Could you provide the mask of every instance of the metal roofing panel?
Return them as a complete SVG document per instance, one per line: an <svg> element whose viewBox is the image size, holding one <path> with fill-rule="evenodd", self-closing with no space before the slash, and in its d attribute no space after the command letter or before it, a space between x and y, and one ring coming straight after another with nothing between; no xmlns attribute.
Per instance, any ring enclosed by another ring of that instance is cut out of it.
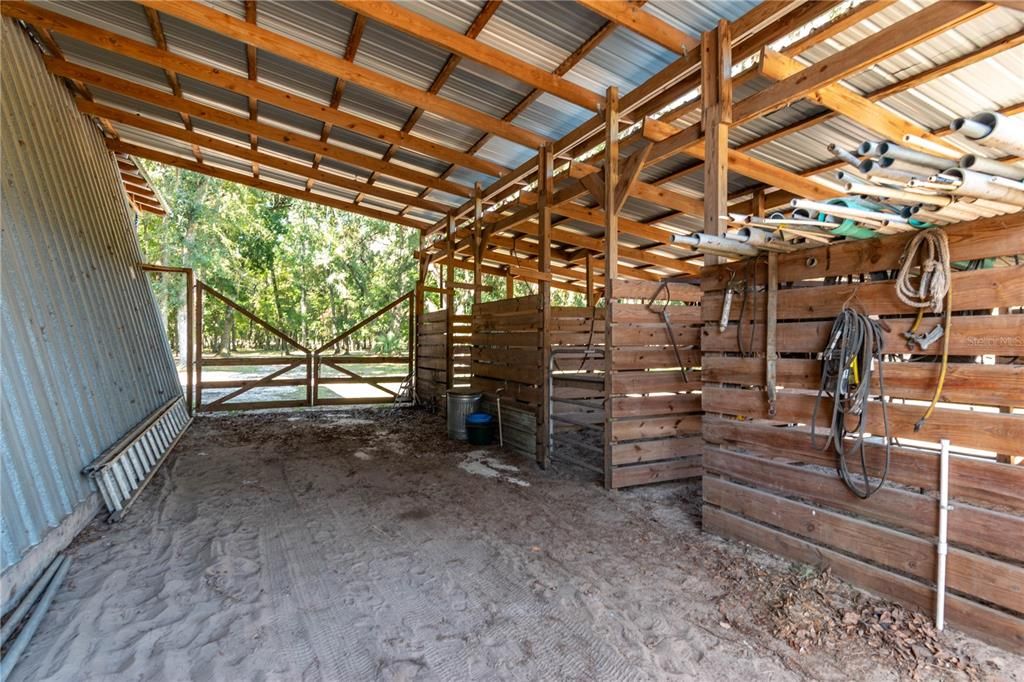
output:
<svg viewBox="0 0 1024 682"><path fill-rule="evenodd" d="M247 75L246 53L244 44L228 37L217 34L195 25L166 14L160 14L169 51L191 58L243 76Z"/></svg>
<svg viewBox="0 0 1024 682"><path fill-rule="evenodd" d="M604 92L608 86L618 86L621 94L625 94L673 62L678 56L636 34L620 27L613 31L575 67L567 74L566 78L596 92Z"/></svg>
<svg viewBox="0 0 1024 682"><path fill-rule="evenodd" d="M51 531L77 511L95 510L94 488L80 470L151 412L181 391L157 306L146 278L135 266L141 259L131 214L114 160L94 123L77 114L65 86L45 72L36 47L12 21L2 21L0 44L4 89L4 114L0 123L5 155L4 200L0 204L4 229L0 288L4 291L0 328L4 348L0 378L2 426L0 437L0 568L4 573L4 600L11 598L10 569ZM51 557L38 556L27 570L45 567ZM24 144L6 144L17 138ZM79 529L67 528L70 537Z"/></svg>
<svg viewBox="0 0 1024 682"><path fill-rule="evenodd" d="M417 136L436 142L450 148L458 150L468 149L484 134L477 129L454 122L429 112L424 112L417 123L412 132Z"/></svg>
<svg viewBox="0 0 1024 682"><path fill-rule="evenodd" d="M203 160L204 164L214 167L223 169L251 177L252 169L251 163L243 159L204 148L203 151ZM272 169L261 167L260 172L261 176L269 180L268 176Z"/></svg>
<svg viewBox="0 0 1024 682"><path fill-rule="evenodd" d="M298 163L312 167L314 155L308 152L283 144L270 140L260 139L259 143L259 147L261 151Z"/></svg>
<svg viewBox="0 0 1024 682"><path fill-rule="evenodd" d="M143 102L112 92L97 88L91 88L91 92L96 103L114 107L135 114L139 114L144 117L180 127L182 126L182 119L176 112Z"/></svg>
<svg viewBox="0 0 1024 682"><path fill-rule="evenodd" d="M112 53L63 35L55 34L55 38L66 59L75 63L101 71L169 94L171 91L164 71L145 63L130 58L117 56Z"/></svg>
<svg viewBox="0 0 1024 682"><path fill-rule="evenodd" d="M463 60L450 76L439 94L443 97L455 102L468 103L470 107L496 118L500 118L513 108L528 94L532 91L532 87L490 68L469 60Z"/></svg>
<svg viewBox="0 0 1024 682"><path fill-rule="evenodd" d="M185 158L190 160L194 160L191 147L188 143L156 134L129 126L120 126L115 124L115 128L118 132L120 137L126 142Z"/></svg>
<svg viewBox="0 0 1024 682"><path fill-rule="evenodd" d="M262 82L292 94L298 95L324 105L329 105L337 78L320 71L270 52L261 50L257 52L257 77Z"/></svg>
<svg viewBox="0 0 1024 682"><path fill-rule="evenodd" d="M319 139L322 129L322 122L287 109L261 101L258 105L258 117L260 121L282 128L300 133L306 136Z"/></svg>
<svg viewBox="0 0 1024 682"><path fill-rule="evenodd" d="M260 177L266 180L288 186L295 189L304 190L306 181L305 177L300 176L273 168L265 167L260 167Z"/></svg>
<svg viewBox="0 0 1024 682"><path fill-rule="evenodd" d="M404 0L400 3L403 8L417 13L434 22L464 35L485 5L485 3L478 0L446 0L442 2L418 0Z"/></svg>
<svg viewBox="0 0 1024 682"><path fill-rule="evenodd" d="M234 129L194 117L190 119L193 127L196 132L213 136L240 145L246 148L250 145L250 139L248 135ZM179 117L177 121L180 126L181 122Z"/></svg>
<svg viewBox="0 0 1024 682"><path fill-rule="evenodd" d="M248 116L248 98L234 92L187 77L178 75L178 80L185 98L196 102L206 104L240 116Z"/></svg>
<svg viewBox="0 0 1024 682"><path fill-rule="evenodd" d="M396 79L422 90L426 90L443 67L450 54L400 31L371 20L367 21L359 49L356 55L355 63Z"/></svg>
<svg viewBox="0 0 1024 682"><path fill-rule="evenodd" d="M73 2L52 2L52 0L45 0L37 3L44 8L90 24L106 30L120 34L152 46L156 45L152 32L143 8L138 4L124 0L84 0Z"/></svg>
<svg viewBox="0 0 1024 682"><path fill-rule="evenodd" d="M677 0L652 0L643 7L643 11L687 33L696 39L700 38L701 33L715 28L719 19L735 20L760 4L759 0L718 0L714 2L681 2Z"/></svg>
<svg viewBox="0 0 1024 682"><path fill-rule="evenodd" d="M554 139L558 139L575 128L580 124L593 117L594 113L581 107L576 106L548 93L544 93L540 96L518 116L513 120L515 124L544 136Z"/></svg>
<svg viewBox="0 0 1024 682"><path fill-rule="evenodd" d="M439 175L447 169L448 165L446 162L434 159L429 159L420 155L412 153L403 149L401 149L393 155L392 162L407 166L411 168L435 175Z"/></svg>
<svg viewBox="0 0 1024 682"><path fill-rule="evenodd" d="M605 20L574 2L537 0L530 2L506 2L502 4L481 33L478 40L547 71L552 72L574 51L605 24Z"/></svg>
<svg viewBox="0 0 1024 682"><path fill-rule="evenodd" d="M401 128L413 111L414 107L365 88L353 83L347 83L341 100L340 109L344 111L396 129Z"/></svg>
<svg viewBox="0 0 1024 682"><path fill-rule="evenodd" d="M376 157L382 157L391 145L387 142L355 133L344 127L333 126L328 139L331 143L353 151Z"/></svg>
<svg viewBox="0 0 1024 682"><path fill-rule="evenodd" d="M315 183L313 187L313 194L318 194L337 199L352 202L358 194L353 191L321 183Z"/></svg>
<svg viewBox="0 0 1024 682"><path fill-rule="evenodd" d="M337 3L305 0L290 0L286 2L257 2L257 25L275 32L301 41L315 48L338 57L344 57L354 16L351 11Z"/></svg>
<svg viewBox="0 0 1024 682"><path fill-rule="evenodd" d="M320 164L323 169L335 172L356 179L365 181L369 175L368 171L336 160L325 156L321 158Z"/></svg>

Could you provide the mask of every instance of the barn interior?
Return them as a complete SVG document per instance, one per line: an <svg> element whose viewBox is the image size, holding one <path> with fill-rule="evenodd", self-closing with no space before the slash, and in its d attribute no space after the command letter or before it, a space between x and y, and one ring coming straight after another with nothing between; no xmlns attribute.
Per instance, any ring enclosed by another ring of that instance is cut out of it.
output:
<svg viewBox="0 0 1024 682"><path fill-rule="evenodd" d="M1018 2L895 0L609 0L3 1L2 538L2 672L11 679L623 679L766 676L777 680L901 676L1024 678L1024 117L1024 7ZM285 332L188 268L143 261L135 230L139 214L168 212L141 159L407 227L419 233L415 286L375 313L319 345ZM187 358L180 378L151 289L152 276L178 277L187 296ZM227 310L277 344L275 353L224 358L206 343L211 318ZM377 354L372 342L383 320L401 320L403 350ZM488 444L466 443L468 414L481 415Z"/></svg>

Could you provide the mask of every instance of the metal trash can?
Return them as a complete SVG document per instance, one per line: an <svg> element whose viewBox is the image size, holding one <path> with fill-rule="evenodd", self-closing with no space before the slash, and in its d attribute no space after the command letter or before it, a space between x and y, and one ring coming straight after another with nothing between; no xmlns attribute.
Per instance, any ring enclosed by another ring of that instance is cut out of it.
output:
<svg viewBox="0 0 1024 682"><path fill-rule="evenodd" d="M468 437L466 429L466 419L470 413L479 411L482 398L482 393L468 389L454 389L447 392L447 422L448 438L455 440L466 441Z"/></svg>

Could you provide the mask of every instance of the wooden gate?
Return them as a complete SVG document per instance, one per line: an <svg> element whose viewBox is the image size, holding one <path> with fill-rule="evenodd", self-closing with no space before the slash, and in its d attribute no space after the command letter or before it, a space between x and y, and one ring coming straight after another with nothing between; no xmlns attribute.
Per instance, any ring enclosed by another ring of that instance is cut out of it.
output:
<svg viewBox="0 0 1024 682"><path fill-rule="evenodd" d="M407 292L316 349L313 354L312 387L312 405L344 405L398 402L412 399L412 375L414 359L415 308L413 292ZM404 354L375 353L379 343L373 343L369 354L357 352L339 352L343 342L362 330L369 330L371 323L384 319L389 313L396 315L408 315L408 332L406 336ZM320 388L341 386L348 395L336 388L333 396L323 396ZM407 312L400 310L403 305L407 306Z"/></svg>
<svg viewBox="0 0 1024 682"><path fill-rule="evenodd" d="M308 406L312 404L311 376L312 350L257 315L201 281L197 283L196 312L196 411L204 412ZM217 357L204 354L203 309L210 297L239 313L281 341L283 350L282 354L273 356L259 356ZM216 367L236 368L236 374L242 367L271 369L270 373L251 379L235 377L211 380L203 378L203 371ZM303 388L302 396L267 400L237 399L261 387L290 388ZM204 392L229 390L219 395L208 403L204 403Z"/></svg>

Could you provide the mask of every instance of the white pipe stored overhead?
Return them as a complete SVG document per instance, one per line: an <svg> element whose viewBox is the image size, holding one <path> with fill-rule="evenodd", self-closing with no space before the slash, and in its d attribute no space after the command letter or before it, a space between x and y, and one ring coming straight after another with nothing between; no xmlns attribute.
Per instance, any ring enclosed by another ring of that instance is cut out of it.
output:
<svg viewBox="0 0 1024 682"><path fill-rule="evenodd" d="M983 145L1019 156L1024 156L1024 121L1018 118L1011 118L997 112L984 112L968 119L960 118L953 121L951 125L951 129Z"/></svg>
<svg viewBox="0 0 1024 682"><path fill-rule="evenodd" d="M746 257L758 255L758 249L748 244L724 237L710 235L703 233L695 233L690 235L673 235L673 243L686 245L709 255L718 255L730 257Z"/></svg>
<svg viewBox="0 0 1024 682"><path fill-rule="evenodd" d="M1024 207L1024 191L1007 187L991 181L991 176L964 169L957 168L946 171L947 174L960 181L960 184L951 190L953 194L988 199Z"/></svg>
<svg viewBox="0 0 1024 682"><path fill-rule="evenodd" d="M879 146L879 150L883 159L887 157L935 170L943 171L950 166L949 159L944 158L899 146L890 142L884 142Z"/></svg>
<svg viewBox="0 0 1024 682"><path fill-rule="evenodd" d="M977 172L1019 181L1024 179L1024 168L1010 164L978 156L973 154L969 154L960 158L958 163L959 167L968 169Z"/></svg>
<svg viewBox="0 0 1024 682"><path fill-rule="evenodd" d="M792 207L806 209L824 214L850 218L856 220L862 220L880 222L884 220L896 220L906 222L902 217L894 214L814 201L805 199L794 199L789 203Z"/></svg>

